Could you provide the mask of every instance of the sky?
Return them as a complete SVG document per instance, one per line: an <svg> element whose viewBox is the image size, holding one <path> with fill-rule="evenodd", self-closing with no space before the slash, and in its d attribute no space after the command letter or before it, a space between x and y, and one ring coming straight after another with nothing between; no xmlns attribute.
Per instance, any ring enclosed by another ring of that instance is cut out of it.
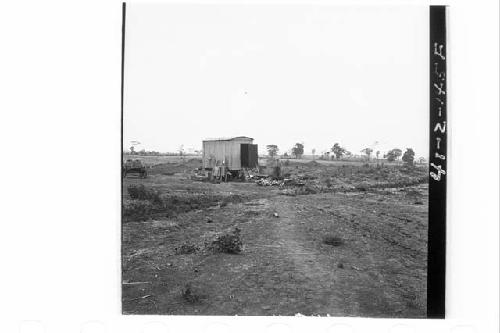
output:
<svg viewBox="0 0 500 333"><path fill-rule="evenodd" d="M131 141L141 142L135 150L178 151L181 145L186 149L200 149L204 138L247 136L254 138L262 152L268 144L276 144L282 153L290 150L296 142L304 143L306 155L314 148L317 154L328 150L337 142L356 155L366 146L384 152L393 148L414 148L417 157L428 155L429 108L428 103L428 6L407 6L347 7L316 5L229 5L141 4L127 4L125 53L124 150L131 146Z"/></svg>

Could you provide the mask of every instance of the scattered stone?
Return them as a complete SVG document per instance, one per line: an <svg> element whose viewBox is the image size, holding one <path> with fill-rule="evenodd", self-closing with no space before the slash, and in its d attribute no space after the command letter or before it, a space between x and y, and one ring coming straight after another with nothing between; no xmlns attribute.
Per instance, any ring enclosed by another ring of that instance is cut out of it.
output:
<svg viewBox="0 0 500 333"><path fill-rule="evenodd" d="M273 216L277 218L279 217L278 213L274 212L276 213L273 213Z"/></svg>
<svg viewBox="0 0 500 333"><path fill-rule="evenodd" d="M337 267L343 269L344 267L343 263L338 263Z"/></svg>
<svg viewBox="0 0 500 333"><path fill-rule="evenodd" d="M213 223L213 220L210 218L208 218L206 222L207 223Z"/></svg>

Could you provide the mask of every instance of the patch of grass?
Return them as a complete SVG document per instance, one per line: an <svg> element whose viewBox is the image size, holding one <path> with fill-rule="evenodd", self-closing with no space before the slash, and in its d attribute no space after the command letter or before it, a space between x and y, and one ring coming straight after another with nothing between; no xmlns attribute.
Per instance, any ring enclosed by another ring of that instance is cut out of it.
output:
<svg viewBox="0 0 500 333"><path fill-rule="evenodd" d="M150 216L153 208L151 202L144 200L124 200L123 205L123 217L124 221L129 221L133 220L138 221L143 221L147 220Z"/></svg>
<svg viewBox="0 0 500 333"><path fill-rule="evenodd" d="M328 245L335 246L335 247L340 246L344 244L344 242L340 237L332 235L327 235L323 237L323 243Z"/></svg>
<svg viewBox="0 0 500 333"><path fill-rule="evenodd" d="M131 199L140 200L146 200L151 202L152 204L156 205L160 205L164 204L159 191L145 187L143 184L139 184L141 185L132 185L128 186L127 190L129 195Z"/></svg>
<svg viewBox="0 0 500 333"><path fill-rule="evenodd" d="M208 194L189 194L187 195L168 195L163 198L163 207L162 212L168 216L174 216L177 214L186 212L198 209L202 209L217 205L222 199L220 196Z"/></svg>
<svg viewBox="0 0 500 333"><path fill-rule="evenodd" d="M219 252L232 254L236 254L241 253L243 244L241 238L240 234L241 230L239 228L235 228L233 231L225 233L219 236L212 242L211 246L214 251Z"/></svg>
<svg viewBox="0 0 500 333"><path fill-rule="evenodd" d="M244 216L248 217L252 217L259 216L261 212L252 210L248 210L243 213L244 215Z"/></svg>
<svg viewBox="0 0 500 333"><path fill-rule="evenodd" d="M240 195L234 194L236 195L230 195L223 198L221 203L220 206L220 207L224 207L228 205L230 203L239 203L243 201L243 199Z"/></svg>
<svg viewBox="0 0 500 333"><path fill-rule="evenodd" d="M360 184L356 186L355 185L355 189L362 192L366 192L369 188L370 187L366 184Z"/></svg>
<svg viewBox="0 0 500 333"><path fill-rule="evenodd" d="M408 197L420 197L421 195L422 194L418 191L413 189L408 189L405 191L405 195Z"/></svg>
<svg viewBox="0 0 500 333"><path fill-rule="evenodd" d="M182 244L179 248L175 248L175 249L176 254L189 254L197 252L199 249L198 247L192 244Z"/></svg>
<svg viewBox="0 0 500 333"><path fill-rule="evenodd" d="M295 195L303 195L316 194L321 193L321 190L313 185L311 184L306 184L305 186L297 187L294 192ZM286 193L286 195L291 195L287 193Z"/></svg>
<svg viewBox="0 0 500 333"><path fill-rule="evenodd" d="M192 285L189 283L187 283L183 288L181 292L181 295L183 299L187 302L192 304L195 303L199 302L201 298L201 295L194 291Z"/></svg>

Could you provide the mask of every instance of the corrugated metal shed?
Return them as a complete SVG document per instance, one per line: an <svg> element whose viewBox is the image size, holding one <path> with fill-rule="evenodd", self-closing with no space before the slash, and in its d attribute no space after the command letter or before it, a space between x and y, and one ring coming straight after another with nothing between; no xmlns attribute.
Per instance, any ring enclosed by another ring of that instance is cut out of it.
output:
<svg viewBox="0 0 500 333"><path fill-rule="evenodd" d="M230 169L228 170L241 170L243 166L241 162L242 158L241 154L242 150L242 144L247 145L253 145L253 138L242 136L237 137L208 139L203 140L203 168L212 168L215 166L220 166L224 165Z"/></svg>

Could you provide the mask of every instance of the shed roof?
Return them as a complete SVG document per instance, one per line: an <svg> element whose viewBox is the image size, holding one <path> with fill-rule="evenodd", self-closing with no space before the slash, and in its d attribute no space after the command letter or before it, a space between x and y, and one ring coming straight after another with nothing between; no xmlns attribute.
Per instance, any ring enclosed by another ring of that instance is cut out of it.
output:
<svg viewBox="0 0 500 333"><path fill-rule="evenodd" d="M205 141L230 141L238 139L247 139L254 140L254 139L249 137L243 136L237 136L235 137L231 137L213 138L209 138L202 140Z"/></svg>

